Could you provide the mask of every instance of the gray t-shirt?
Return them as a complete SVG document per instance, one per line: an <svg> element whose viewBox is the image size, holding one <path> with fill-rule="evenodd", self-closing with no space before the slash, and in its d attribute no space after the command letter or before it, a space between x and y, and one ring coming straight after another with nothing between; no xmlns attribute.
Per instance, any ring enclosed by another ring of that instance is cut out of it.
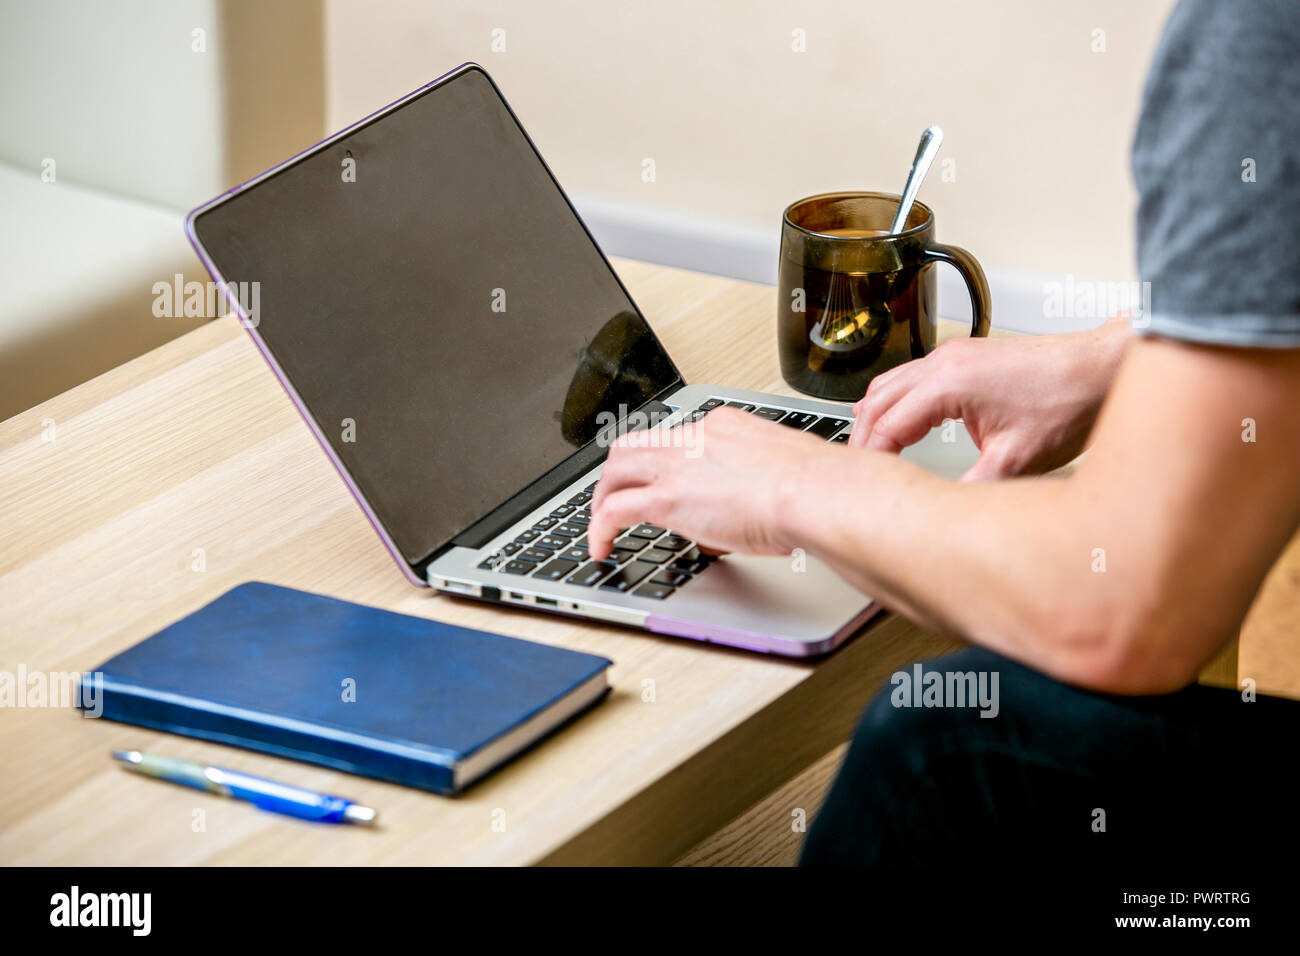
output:
<svg viewBox="0 0 1300 956"><path fill-rule="evenodd" d="M1148 76L1131 160L1139 195L1137 222L1138 265L1142 281L1149 282L1149 314L1134 321L1135 331L1198 342L1236 346L1300 347L1300 3L1295 0L1181 0L1169 19Z"/></svg>

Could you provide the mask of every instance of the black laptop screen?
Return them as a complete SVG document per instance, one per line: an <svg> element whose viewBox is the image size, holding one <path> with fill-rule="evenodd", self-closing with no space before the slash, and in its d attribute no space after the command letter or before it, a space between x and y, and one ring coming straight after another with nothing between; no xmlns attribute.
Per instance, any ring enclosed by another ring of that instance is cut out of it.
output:
<svg viewBox="0 0 1300 956"><path fill-rule="evenodd" d="M481 70L469 68L195 217L193 230L227 284L248 283L241 294L261 337L403 555L415 563L592 440L598 428L679 381L676 370L585 230L491 82Z"/></svg>

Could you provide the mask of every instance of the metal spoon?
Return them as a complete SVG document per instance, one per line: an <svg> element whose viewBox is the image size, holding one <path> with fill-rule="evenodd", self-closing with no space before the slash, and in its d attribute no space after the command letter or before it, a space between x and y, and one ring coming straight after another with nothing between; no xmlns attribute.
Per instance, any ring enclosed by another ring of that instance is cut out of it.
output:
<svg viewBox="0 0 1300 956"><path fill-rule="evenodd" d="M918 192L929 169L940 147L943 136L942 130L937 126L930 126L922 133L914 160L902 194L899 206L891 225L890 234L896 234L902 232Z"/></svg>

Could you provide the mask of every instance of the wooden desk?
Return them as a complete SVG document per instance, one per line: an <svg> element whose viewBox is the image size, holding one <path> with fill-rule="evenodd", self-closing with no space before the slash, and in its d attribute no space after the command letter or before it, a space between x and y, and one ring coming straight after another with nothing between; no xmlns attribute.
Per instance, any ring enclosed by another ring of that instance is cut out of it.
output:
<svg viewBox="0 0 1300 956"><path fill-rule="evenodd" d="M433 595L407 585L243 331L229 318L206 326L0 425L0 671L86 671L244 580L261 579L382 607L602 654L614 659L612 698L547 742L456 800L244 751L79 716L64 708L0 708L0 864L669 863L846 739L862 706L898 665L952 647L899 618L884 617L835 655L817 666ZM621 260L616 266L688 380L787 393L776 366L773 288ZM381 828L321 828L265 814L246 805L130 776L109 762L112 748L137 748L226 765L350 796L380 809ZM789 827L789 810L772 825ZM642 698L653 680L653 702Z"/></svg>

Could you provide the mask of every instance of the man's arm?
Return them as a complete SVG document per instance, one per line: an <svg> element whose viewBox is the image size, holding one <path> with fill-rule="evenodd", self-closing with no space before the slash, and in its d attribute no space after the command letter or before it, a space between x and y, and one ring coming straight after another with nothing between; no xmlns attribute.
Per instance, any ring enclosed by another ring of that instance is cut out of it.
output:
<svg viewBox="0 0 1300 956"><path fill-rule="evenodd" d="M589 540L593 557L605 554L616 529L644 519L673 528L711 547L784 554L798 547L820 556L867 593L924 624L987 646L1065 681L1110 693L1156 693L1183 687L1236 631L1261 582L1300 520L1300 350L1228 349L1146 339L1133 342L1097 425L1092 451L1073 475L980 483L950 483L890 454L827 446L810 437L724 409L710 414L698 432L696 458L680 448L652 448L635 432L613 449L595 498Z"/></svg>

